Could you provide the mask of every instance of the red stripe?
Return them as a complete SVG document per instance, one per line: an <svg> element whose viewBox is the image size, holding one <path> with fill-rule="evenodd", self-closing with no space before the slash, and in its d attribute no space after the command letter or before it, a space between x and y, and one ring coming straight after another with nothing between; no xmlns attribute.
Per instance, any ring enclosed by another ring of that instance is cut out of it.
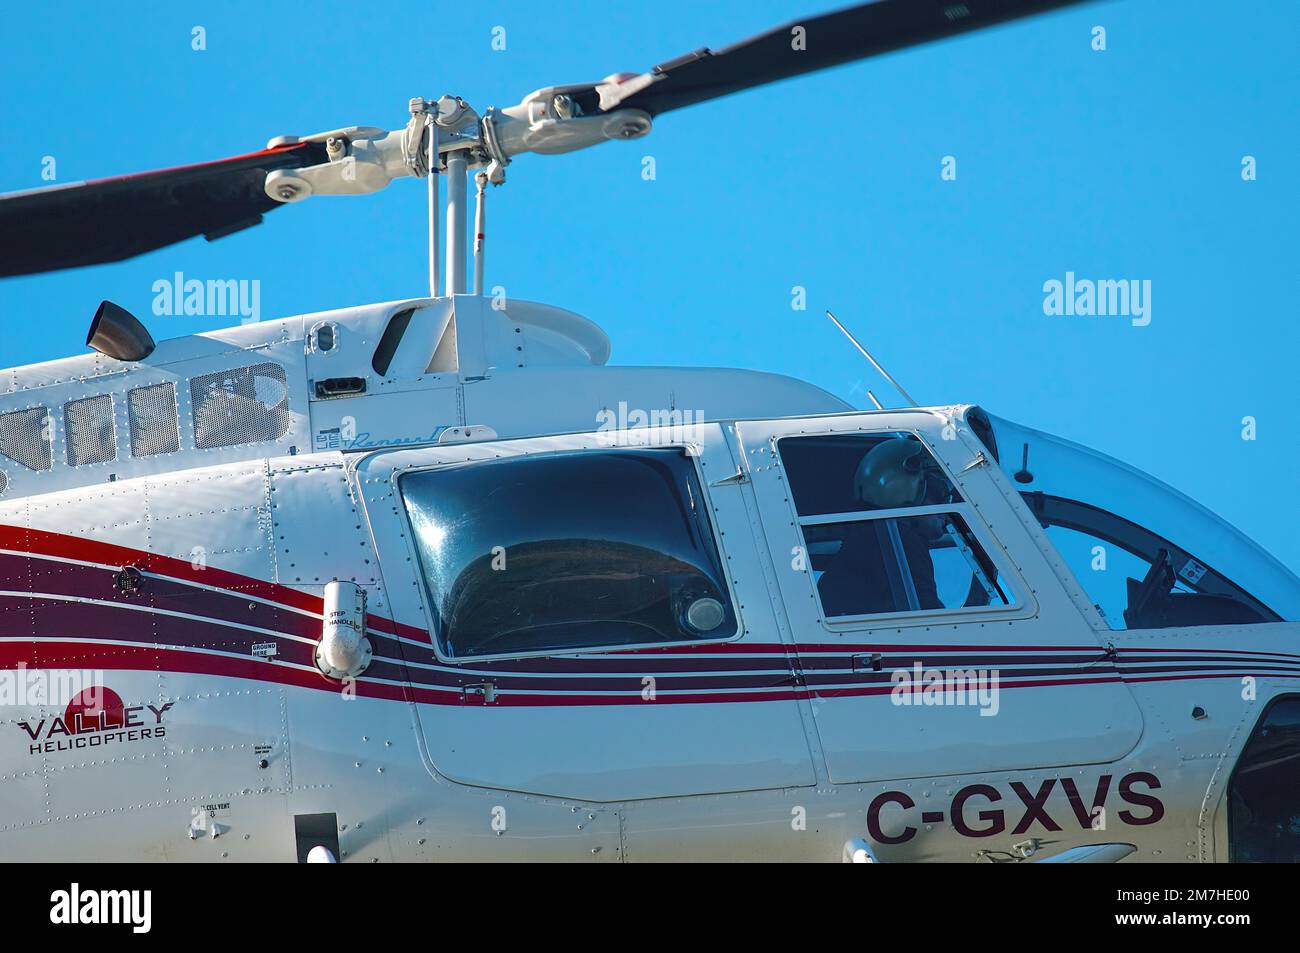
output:
<svg viewBox="0 0 1300 953"><path fill-rule="evenodd" d="M762 654L817 653L840 654L859 652L880 652L895 655L905 651L953 654L957 653L970 654L977 651L1036 652L1085 652L1099 656L1104 650L1100 644L1080 646L1060 645L983 645L884 643L749 643L724 642L720 643L703 643L666 647L654 647L603 653L613 655L698 654Z"/></svg>
<svg viewBox="0 0 1300 953"><path fill-rule="evenodd" d="M196 567L189 561L87 538L46 531L0 524L0 548L36 555L121 566L132 565L149 572L254 597L317 615L323 614L322 598L287 586L215 567ZM887 652L895 655L901 652L1076 652L1101 653L1101 645L999 645L959 646L947 644L861 643L747 643L725 642L648 648L601 653L608 655L701 654L762 654ZM1300 658L1300 654L1241 650L1224 648L1171 648L1120 646L1120 653L1206 653L1261 657ZM430 633L422 627L371 614L366 621L369 629L430 645Z"/></svg>
<svg viewBox="0 0 1300 953"><path fill-rule="evenodd" d="M994 645L886 643L751 643L722 642L623 650L601 653L611 655L698 654L765 654L814 653L843 654L861 652L879 652L894 655L905 652L924 652L940 654L976 654L986 652L1085 652L1100 655L1104 650L1103 645L1001 644ZM1236 655L1266 657L1300 658L1300 654L1243 650L1221 646L1205 648L1183 647L1146 648L1117 645L1116 649L1121 656L1128 653L1207 654L1217 658Z"/></svg>
<svg viewBox="0 0 1300 953"><path fill-rule="evenodd" d="M1291 674L1281 673L1275 671L1263 672L1238 671L1227 673L1206 673L1182 675L1170 675L1139 677L1125 676L1124 682L1140 682L1218 678L1238 678L1249 677L1266 679L1271 678L1300 678L1300 673Z"/></svg>
<svg viewBox="0 0 1300 953"><path fill-rule="evenodd" d="M45 640L0 643L0 667L12 668L22 664L31 668L49 664L50 657L64 654L81 666L114 671L165 672L245 679L337 693L340 685L327 679L323 675L262 660L196 652L181 649L141 646L124 651L122 646L101 643ZM808 690L798 689L770 692L707 692L661 695L653 702L645 701L638 691L620 695L499 693L493 707L594 706L660 704L714 704L883 695L892 692L895 686L881 685L856 688ZM460 692L432 688L378 683L361 679L354 684L358 696L447 706L467 704ZM1001 683L1001 689L1082 685L1121 681L1117 676L1054 680L1038 679ZM1143 677L1124 681L1164 681L1214 678L1269 677L1300 678L1300 674L1233 672Z"/></svg>
<svg viewBox="0 0 1300 953"><path fill-rule="evenodd" d="M997 688L1046 687L1121 682L1120 678L1116 676L1054 680L1042 679L1006 682L999 679ZM883 685L860 688L828 689L819 689L811 693L817 697L846 697L890 694L898 687L891 684ZM909 685L904 694L920 696L923 689L918 686L914 691ZM934 685L935 691L941 691L945 688L944 684Z"/></svg>
<svg viewBox="0 0 1300 953"><path fill-rule="evenodd" d="M1208 653L1220 658L1227 655L1268 656L1275 656L1289 658L1300 658L1300 655L1292 653L1253 651L1225 647L1197 648L1167 647L1162 648L1154 647L1138 647L1118 646L1118 650L1122 653L1176 653L1180 654L1195 653Z"/></svg>
<svg viewBox="0 0 1300 953"><path fill-rule="evenodd" d="M198 567L185 560L96 540L0 524L0 548L34 556L99 563L111 566L133 565L150 573L260 599L319 616L324 611L321 598L287 586L212 567ZM43 664L66 651L68 659L110 670L160 670L258 680L335 692L339 686L318 674L256 659L214 655L143 645L124 653L121 646L36 638L30 642L0 643L0 668L8 659L36 667L36 647L41 647ZM1006 652L1013 653L1072 652L1101 653L1101 646L901 644L897 643L739 643L731 642L650 648L598 654L620 656L673 655L762 655L879 653L939 653ZM775 692L697 692L660 696L658 703L719 703L881 695L893 691L892 684L841 688L797 689ZM1300 677L1276 673L1229 672L1142 676L1140 668L1129 673L1074 679L1003 682L1003 687L1050 687L1122 681L1133 682L1252 677ZM499 692L497 706L516 706L647 704L637 692L618 696ZM465 703L459 692L432 688L389 685L363 680L357 683L358 695L445 705ZM1122 647L1120 653L1209 653L1225 662L1246 661L1222 656L1300 658L1297 654L1226 649ZM373 630L431 644L427 630L372 614L367 623Z"/></svg>
<svg viewBox="0 0 1300 953"><path fill-rule="evenodd" d="M214 567L196 566L190 561L122 546L97 540L47 531L0 524L0 548L35 555L121 566L132 565L144 571L265 600L320 616L324 612L321 598L294 588ZM429 644L430 636L425 629L371 614L366 624L377 631Z"/></svg>
<svg viewBox="0 0 1300 953"><path fill-rule="evenodd" d="M323 674L292 668L263 660L193 652L179 649L148 646L132 647L95 643L42 640L38 642L0 642L0 668L12 668L21 663L29 668L38 667L37 651L43 656L39 664L47 664L46 653L64 653L80 667L148 673L166 672L246 679L339 693L341 684L328 680ZM358 695L385 699L445 704L460 703L460 694L432 689L408 689L404 686L358 681L354 684Z"/></svg>

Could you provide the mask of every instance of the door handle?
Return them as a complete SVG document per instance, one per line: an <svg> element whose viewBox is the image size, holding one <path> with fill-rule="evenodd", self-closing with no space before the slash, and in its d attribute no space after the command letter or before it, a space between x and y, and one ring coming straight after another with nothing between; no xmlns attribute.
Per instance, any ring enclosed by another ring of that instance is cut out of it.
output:
<svg viewBox="0 0 1300 953"><path fill-rule="evenodd" d="M496 697L495 684L490 681L462 685L462 703L472 705L490 705L495 703Z"/></svg>
<svg viewBox="0 0 1300 953"><path fill-rule="evenodd" d="M882 655L879 653L865 654L855 655L851 657L851 664L853 672L880 672L882 669Z"/></svg>

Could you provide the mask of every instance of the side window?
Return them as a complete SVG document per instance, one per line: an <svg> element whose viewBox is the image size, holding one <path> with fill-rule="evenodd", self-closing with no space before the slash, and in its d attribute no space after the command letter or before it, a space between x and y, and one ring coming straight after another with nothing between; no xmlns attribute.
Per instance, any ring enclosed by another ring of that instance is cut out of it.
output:
<svg viewBox="0 0 1300 953"><path fill-rule="evenodd" d="M736 635L737 624L693 462L681 448L566 452L455 465L403 475L399 488L412 525L442 652L453 658L722 639Z"/></svg>
<svg viewBox="0 0 1300 953"><path fill-rule="evenodd" d="M1026 492L1021 494L1083 589L1113 630L1243 624L1280 621L1280 617L1230 580L1168 540L1120 516L1092 505L1042 492Z"/></svg>
<svg viewBox="0 0 1300 953"><path fill-rule="evenodd" d="M779 440L778 449L796 509L808 563L826 618L838 618L1010 605L1012 600L996 569L971 532L968 521L968 506L916 435L900 433L789 437Z"/></svg>

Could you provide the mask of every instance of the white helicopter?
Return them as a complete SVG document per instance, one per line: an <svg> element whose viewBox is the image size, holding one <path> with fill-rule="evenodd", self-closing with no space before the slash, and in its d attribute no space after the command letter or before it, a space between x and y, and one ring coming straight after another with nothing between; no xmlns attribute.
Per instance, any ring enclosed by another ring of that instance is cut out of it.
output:
<svg viewBox="0 0 1300 953"><path fill-rule="evenodd" d="M106 301L93 318L86 355L6 371L0 399L0 695L0 855L3 859L180 861L719 860L1078 862L1300 860L1300 580L1229 525L1167 486L1104 456L965 405L858 410L808 383L756 371L605 366L611 343L594 323L558 307L483 296L484 195L517 157L645 136L660 113L775 80L1065 5L1063 0L878 0L601 82L540 89L512 108L479 113L457 97L411 101L409 124L394 132L359 126L273 140L264 151L216 163L0 196L0 274L13 275L119 260L193 236L220 237L308 196L369 193L400 177L425 178L430 206L430 296L274 320L155 343L137 319ZM474 270L467 269L468 175L477 181Z"/></svg>

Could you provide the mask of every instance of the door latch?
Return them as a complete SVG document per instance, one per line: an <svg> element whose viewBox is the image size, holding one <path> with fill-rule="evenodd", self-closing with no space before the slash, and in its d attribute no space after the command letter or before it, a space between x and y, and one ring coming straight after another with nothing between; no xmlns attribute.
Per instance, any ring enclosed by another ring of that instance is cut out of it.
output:
<svg viewBox="0 0 1300 953"><path fill-rule="evenodd" d="M484 682L462 685L462 700L464 704L475 705L490 705L495 703L496 697L495 684L489 680Z"/></svg>
<svg viewBox="0 0 1300 953"><path fill-rule="evenodd" d="M865 654L851 656L851 667L854 672L880 672L882 669L882 657L881 653Z"/></svg>

